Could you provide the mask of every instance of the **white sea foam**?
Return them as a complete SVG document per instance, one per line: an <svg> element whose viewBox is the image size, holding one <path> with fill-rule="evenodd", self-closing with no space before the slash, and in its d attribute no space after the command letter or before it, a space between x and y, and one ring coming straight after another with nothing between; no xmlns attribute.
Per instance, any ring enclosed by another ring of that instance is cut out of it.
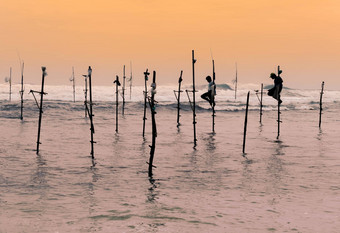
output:
<svg viewBox="0 0 340 233"><path fill-rule="evenodd" d="M237 110L243 110L245 106L247 92L250 91L250 109L258 109L259 101L254 90L259 90L261 86L254 84L241 84L238 86L237 97L235 100L235 92L227 84L218 84L216 99L217 105L216 109L232 111ZM320 90L283 89L281 95L283 101L282 110L287 109L314 109L318 107L320 98ZM44 98L46 100L69 101L73 101L73 91L72 86L60 85L58 86L46 85L44 91L48 93ZM111 102L115 101L115 90L114 86L93 86L93 102L107 101ZM167 86L157 86L157 92L156 99L160 104L175 103L176 99L173 91L178 89L177 85ZM144 98L143 94L144 86L136 86L132 87L131 99L130 96L130 89L127 85L125 98L126 102L143 102ZM338 105L340 101L340 91L331 91L325 90L323 98L323 102L325 106L330 105ZM209 104L199 97L206 91L207 85L198 85L196 88L196 102L203 108L209 108ZM277 101L271 97L267 96L267 91L264 89L263 99L264 109L270 110L276 108ZM188 103L188 98L185 90L189 90L188 94L192 99L192 85L186 85L182 86L181 101L183 104ZM40 91L40 85L35 85L25 84L25 88L24 99L29 100L33 100L33 96L27 93L31 90ZM8 84L0 84L0 101L5 101L9 99L9 88ZM19 83L12 86L12 101L17 102L20 98L19 92L20 88ZM76 86L76 101L84 102L84 87L80 86ZM150 90L150 82L147 89ZM122 100L120 95L120 102Z"/></svg>

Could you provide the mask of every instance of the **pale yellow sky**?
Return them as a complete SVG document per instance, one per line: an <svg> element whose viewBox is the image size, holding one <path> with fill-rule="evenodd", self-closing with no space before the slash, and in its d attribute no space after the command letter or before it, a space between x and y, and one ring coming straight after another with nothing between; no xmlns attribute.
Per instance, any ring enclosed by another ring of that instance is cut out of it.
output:
<svg viewBox="0 0 340 233"><path fill-rule="evenodd" d="M2 77L8 76L9 66L13 67L13 82L19 82L19 65L18 52L25 63L25 80L31 83L39 83L41 74L40 66L45 65L49 74L46 84L68 84L73 65L80 85L80 75L86 72L88 65L93 67L94 85L111 85L116 74L121 75L123 64L127 65L128 73L131 60L136 84L142 84L144 68L157 70L159 84L176 84L181 69L184 70L184 83L191 83L191 50L195 49L197 61L197 83L205 83L204 76L211 74L211 50L215 59L217 83L230 83L234 76L235 62L238 62L240 83L270 83L269 73L275 71L277 65L282 65L284 84L291 87L318 88L323 79L329 87L340 87L340 72L339 68L340 48L340 0L325 0L321 1L311 0L212 0L208 1L114 0L81 1L17 0L3 1L0 6L0 73Z"/></svg>

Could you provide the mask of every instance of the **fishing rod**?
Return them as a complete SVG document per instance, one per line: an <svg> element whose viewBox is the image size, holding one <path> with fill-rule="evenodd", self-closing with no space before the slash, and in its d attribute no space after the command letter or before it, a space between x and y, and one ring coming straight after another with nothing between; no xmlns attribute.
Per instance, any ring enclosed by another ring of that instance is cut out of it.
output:
<svg viewBox="0 0 340 233"><path fill-rule="evenodd" d="M319 128L321 128L321 119L323 107L322 106L322 99L324 92L324 81L323 81L321 86L320 99L320 105L319 120Z"/></svg>
<svg viewBox="0 0 340 233"><path fill-rule="evenodd" d="M42 122L43 104L43 96L47 94L47 93L44 92L44 86L45 76L47 76L46 69L46 67L42 67L42 79L41 90L40 92L32 90L30 90L30 94L31 92L39 109L39 116L38 129L37 144L37 148L36 153L38 156L39 152L39 147L41 143L40 140L41 122ZM40 94L40 105L39 105L37 100L34 94L35 93Z"/></svg>
<svg viewBox="0 0 340 233"><path fill-rule="evenodd" d="M194 64L195 66L196 61L194 57L194 50L192 50L192 62L193 80L193 90L186 90L187 96L189 100L190 105L193 112L193 122L194 140L194 148L195 148L197 144L196 131L196 110L195 93L196 93L195 86L195 69ZM192 92L193 94L193 100L191 101L190 97L188 93L188 92Z"/></svg>
<svg viewBox="0 0 340 233"><path fill-rule="evenodd" d="M147 87L148 75L150 75L150 73L149 73L147 68L145 73L144 71L145 90L144 92L143 90L144 96L144 108L143 125L143 138L145 135L145 121L147 120L146 115L147 102L148 94Z"/></svg>
<svg viewBox="0 0 340 233"><path fill-rule="evenodd" d="M118 99L118 92L119 94L118 86L120 86L121 85L119 81L119 77L120 76L116 75L116 79L113 83L117 84L116 85L116 93L115 91L116 97L116 130L115 130L118 134L118 110L119 112L118 108L119 104Z"/></svg>
<svg viewBox="0 0 340 233"><path fill-rule="evenodd" d="M177 127L181 126L180 125L180 121L179 123L180 117L180 93L184 91L181 90L182 76L183 71L181 70L180 76L178 81L179 85L178 87L178 91L174 90L174 94L176 98L177 102ZM176 91L179 94L177 95L176 96Z"/></svg>
<svg viewBox="0 0 340 233"><path fill-rule="evenodd" d="M157 134L156 121L155 117L156 113L156 108L155 103L157 103L154 99L154 97L156 93L156 71L153 71L153 82L151 85L151 97L148 98L149 105L150 107L152 122L152 143L150 146L150 151L149 166L148 173L149 177L152 177L152 168L154 167L156 168L153 164L154 155L155 151L156 140Z"/></svg>

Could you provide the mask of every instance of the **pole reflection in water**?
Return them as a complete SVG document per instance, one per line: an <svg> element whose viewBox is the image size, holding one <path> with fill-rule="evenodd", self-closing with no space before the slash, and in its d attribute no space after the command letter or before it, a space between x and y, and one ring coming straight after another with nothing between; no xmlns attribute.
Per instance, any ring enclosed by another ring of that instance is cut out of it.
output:
<svg viewBox="0 0 340 233"><path fill-rule="evenodd" d="M93 216L96 215L97 211L97 201L98 203L95 193L96 182L98 181L97 168L96 168L93 166L91 166L89 170L92 174L91 178L93 179L88 183L87 190L87 194L88 210L89 216ZM97 231L100 226L100 225L97 224L101 224L94 218L92 218L89 231Z"/></svg>
<svg viewBox="0 0 340 233"><path fill-rule="evenodd" d="M147 200L148 202L153 203L158 199L159 191L157 190L159 183L157 183L155 179L152 177L150 177L149 180L150 184L151 184L149 188L148 187Z"/></svg>
<svg viewBox="0 0 340 233"><path fill-rule="evenodd" d="M274 149L274 153L268 159L266 170L267 170L268 176L267 174L268 180L266 189L266 193L272 195L270 203L271 204L273 205L278 203L280 199L282 194L283 186L285 186L283 178L284 178L286 172L284 166L284 164L281 158L281 156L285 155L284 151L283 151L286 146L284 145L282 141L276 142L276 146Z"/></svg>
<svg viewBox="0 0 340 233"><path fill-rule="evenodd" d="M45 214L48 209L46 202L48 197L49 191L49 186L47 182L46 177L48 173L48 169L46 165L46 160L40 155L39 154L36 158L36 169L32 175L32 185L30 185L30 189L32 189L31 191L36 194L40 197L34 201L34 205L29 209L27 209L27 211L38 212L42 215Z"/></svg>

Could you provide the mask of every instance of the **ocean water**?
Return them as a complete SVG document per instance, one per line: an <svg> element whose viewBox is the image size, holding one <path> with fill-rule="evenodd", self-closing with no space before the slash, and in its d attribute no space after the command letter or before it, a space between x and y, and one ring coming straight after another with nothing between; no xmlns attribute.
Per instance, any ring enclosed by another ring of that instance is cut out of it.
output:
<svg viewBox="0 0 340 233"><path fill-rule="evenodd" d="M142 137L143 100L142 87L134 87L131 99L127 90L127 102L124 116L119 112L119 132L115 133L115 108L113 87L94 87L94 137L95 167L90 158L90 121L84 117L84 112L82 87L77 87L77 101L72 103L72 87L60 86L46 86L46 98L42 123L40 155L35 154L38 119L38 109L32 97L26 93L30 89L39 90L39 86L26 86L24 120L20 120L19 86L13 86L12 102L8 102L8 86L0 84L0 232L335 232L340 232L340 91L325 90L321 130L318 126L320 90L300 90L284 89L282 93L281 134L277 141L276 102L270 97L264 96L263 123L259 124L259 103L254 91L258 85L242 85L235 101L233 91L222 87L218 89L215 133L212 133L211 110L206 102L199 100L197 110L197 147L193 149L192 113L184 91L182 97L183 103L179 130L176 126L177 111L173 91L176 87L158 87L156 98L158 102L156 119L158 132L152 180L147 176L151 139L150 109L147 109L146 136ZM247 90L251 91L246 147L246 155L242 155L242 146L246 96ZM203 93L205 86L199 88L198 96Z"/></svg>

